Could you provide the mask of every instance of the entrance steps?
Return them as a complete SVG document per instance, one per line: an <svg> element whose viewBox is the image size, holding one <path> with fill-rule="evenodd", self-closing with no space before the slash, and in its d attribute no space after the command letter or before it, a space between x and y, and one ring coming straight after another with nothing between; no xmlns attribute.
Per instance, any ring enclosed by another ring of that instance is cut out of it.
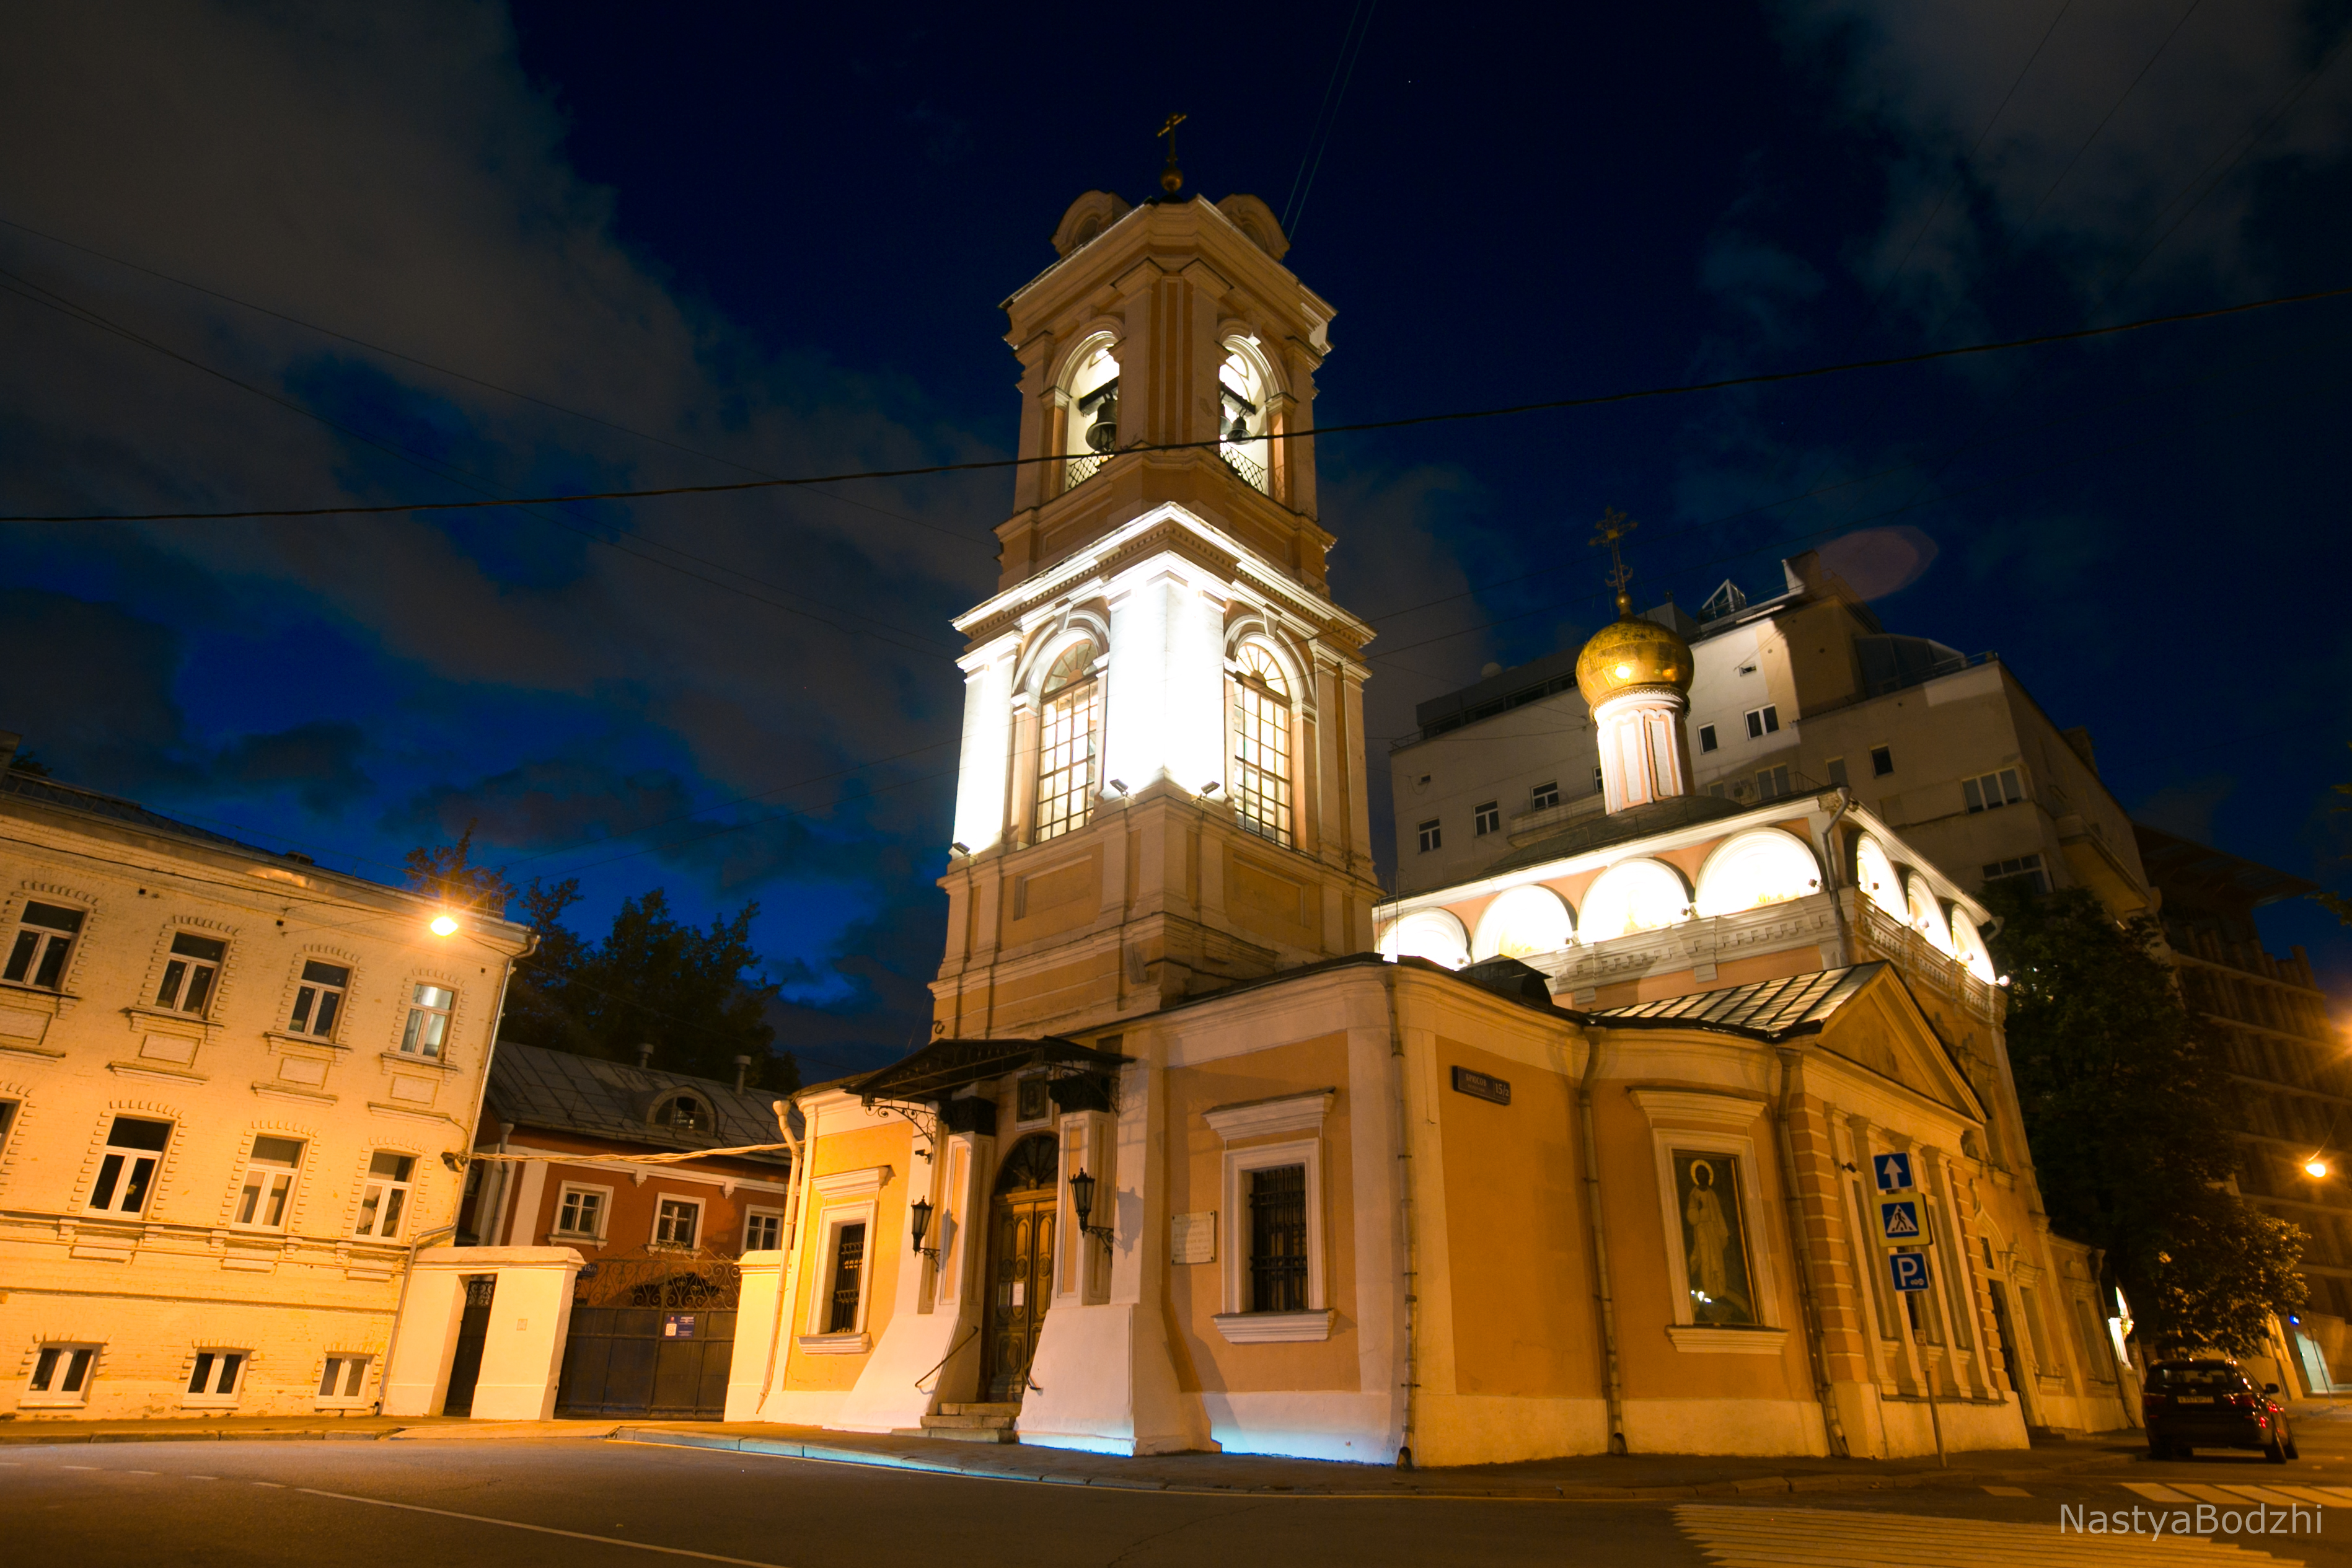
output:
<svg viewBox="0 0 2352 1568"><path fill-rule="evenodd" d="M1000 1403L943 1403L937 1414L923 1415L918 1435L944 1440L992 1443L1013 1443L1018 1440L1013 1426L1021 1408L1019 1402Z"/></svg>

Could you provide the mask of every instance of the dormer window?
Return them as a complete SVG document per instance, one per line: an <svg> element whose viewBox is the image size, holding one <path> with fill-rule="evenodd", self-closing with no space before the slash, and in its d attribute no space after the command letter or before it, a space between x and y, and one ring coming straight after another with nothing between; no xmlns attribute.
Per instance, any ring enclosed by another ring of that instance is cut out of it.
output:
<svg viewBox="0 0 2352 1568"><path fill-rule="evenodd" d="M1118 447L1118 365L1107 339L1083 356L1068 384L1068 416L1065 489L1072 489L1092 476Z"/></svg>
<svg viewBox="0 0 2352 1568"><path fill-rule="evenodd" d="M698 1097L688 1094L678 1094L664 1101L657 1107L654 1120L659 1125L678 1131L709 1131L714 1124L711 1108Z"/></svg>
<svg viewBox="0 0 2352 1568"><path fill-rule="evenodd" d="M1270 494L1269 410L1269 379L1258 357L1237 342L1232 344L1220 372L1219 455L1234 471L1258 490Z"/></svg>

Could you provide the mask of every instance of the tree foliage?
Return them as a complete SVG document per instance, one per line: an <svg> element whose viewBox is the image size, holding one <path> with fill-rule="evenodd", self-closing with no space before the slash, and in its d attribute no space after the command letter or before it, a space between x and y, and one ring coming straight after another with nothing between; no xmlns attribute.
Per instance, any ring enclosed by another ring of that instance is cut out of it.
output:
<svg viewBox="0 0 2352 1568"><path fill-rule="evenodd" d="M2007 1045L2043 1199L2055 1229L2104 1249L2112 1279L2125 1290L2147 1342L2164 1349L2206 1344L2234 1350L2261 1344L2266 1315L2301 1305L2300 1231L2256 1212L2223 1185L2235 1173L2234 1142L2227 1130L2234 1100L2219 1037L2180 1003L2156 920L2144 914L2118 922L2089 890L2075 888L2039 896L2013 882L1988 889L1985 902L2003 922L1992 952L2011 980Z"/></svg>
<svg viewBox="0 0 2352 1568"><path fill-rule="evenodd" d="M515 888L502 870L476 864L471 824L455 843L411 850L405 861L413 885L457 905L514 913L539 934L539 949L518 965L508 993L500 1038L603 1058L635 1062L641 1045L652 1044L655 1068L732 1082L738 1055L751 1058L746 1083L785 1093L800 1082L795 1058L774 1049L774 1028L764 1016L780 986L764 976L749 932L760 908L754 901L699 930L677 921L658 888L625 902L603 941L584 940L564 919L582 896L576 878Z"/></svg>

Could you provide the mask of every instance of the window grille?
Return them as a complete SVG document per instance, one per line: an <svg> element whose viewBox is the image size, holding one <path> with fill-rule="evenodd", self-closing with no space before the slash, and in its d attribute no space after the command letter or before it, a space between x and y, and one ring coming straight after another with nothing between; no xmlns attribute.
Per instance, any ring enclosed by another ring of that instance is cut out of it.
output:
<svg viewBox="0 0 2352 1568"><path fill-rule="evenodd" d="M1305 1165L1265 1168L1250 1173L1250 1309L1255 1311L1278 1312L1308 1310Z"/></svg>
<svg viewBox="0 0 2352 1568"><path fill-rule="evenodd" d="M866 1228L864 1223L843 1225L836 1233L834 1265L834 1280L829 1300L826 1333L845 1333L856 1331Z"/></svg>
<svg viewBox="0 0 2352 1568"><path fill-rule="evenodd" d="M1289 719L1288 692L1283 671L1269 651L1256 645L1245 645L1241 652L1234 712L1235 760L1234 793L1242 828L1286 846L1293 842L1290 822L1291 789L1288 763Z"/></svg>
<svg viewBox="0 0 2352 1568"><path fill-rule="evenodd" d="M1090 672L1097 653L1091 644L1081 643L1062 655L1046 677L1040 738L1036 828L1032 841L1041 843L1085 825L1094 796L1100 683Z"/></svg>

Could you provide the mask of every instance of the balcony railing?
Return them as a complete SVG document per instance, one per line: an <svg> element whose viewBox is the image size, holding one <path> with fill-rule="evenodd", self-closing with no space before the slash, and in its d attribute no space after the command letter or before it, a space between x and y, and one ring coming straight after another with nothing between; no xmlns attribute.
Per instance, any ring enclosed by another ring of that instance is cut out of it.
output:
<svg viewBox="0 0 2352 1568"><path fill-rule="evenodd" d="M1067 459L1065 474L1065 490L1073 489L1100 470L1109 453L1089 453Z"/></svg>
<svg viewBox="0 0 2352 1568"><path fill-rule="evenodd" d="M1265 466L1249 458L1237 446L1226 445L1219 447L1220 457L1242 479L1261 492L1270 494L1267 470Z"/></svg>

